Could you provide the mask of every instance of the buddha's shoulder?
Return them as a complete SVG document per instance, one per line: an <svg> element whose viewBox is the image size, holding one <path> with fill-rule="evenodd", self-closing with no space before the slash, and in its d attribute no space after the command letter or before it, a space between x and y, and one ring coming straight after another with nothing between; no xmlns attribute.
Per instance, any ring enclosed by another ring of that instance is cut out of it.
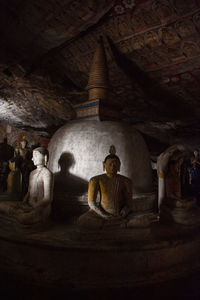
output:
<svg viewBox="0 0 200 300"><path fill-rule="evenodd" d="M101 175L97 175L91 178L90 181L91 182L98 182L104 180L106 180L107 177L106 174L99 174Z"/></svg>
<svg viewBox="0 0 200 300"><path fill-rule="evenodd" d="M53 174L48 168L44 167L43 167L42 171L42 175L47 176L51 176L49 177L53 176Z"/></svg>
<svg viewBox="0 0 200 300"><path fill-rule="evenodd" d="M117 175L120 180L128 184L132 184L132 180L129 178L125 176L119 174Z"/></svg>

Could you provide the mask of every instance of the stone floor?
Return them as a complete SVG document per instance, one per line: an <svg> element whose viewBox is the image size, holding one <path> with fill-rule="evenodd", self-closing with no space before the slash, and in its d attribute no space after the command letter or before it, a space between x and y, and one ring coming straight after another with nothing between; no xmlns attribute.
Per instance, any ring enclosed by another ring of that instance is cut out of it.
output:
<svg viewBox="0 0 200 300"><path fill-rule="evenodd" d="M198 281L200 284L200 275L191 280L194 273L200 274L200 246L199 227L175 225L167 226L158 222L153 224L148 228L130 229L106 227L100 230L90 231L78 228L73 220L69 222L61 223L52 222L49 227L40 231L30 231L25 229L24 231L10 230L0 226L0 274L2 274L2 293L12 293L16 290L16 299L41 299L54 299L53 295L58 295L62 298L62 294L80 298L84 296L89 299L123 299L123 295L128 299L140 299L151 294L154 299L168 299L177 293L184 299L183 292L187 295L193 292L192 286L196 284L198 294ZM187 275L188 279L182 282L190 282L188 286L177 279ZM25 298L30 290L34 298Z"/></svg>

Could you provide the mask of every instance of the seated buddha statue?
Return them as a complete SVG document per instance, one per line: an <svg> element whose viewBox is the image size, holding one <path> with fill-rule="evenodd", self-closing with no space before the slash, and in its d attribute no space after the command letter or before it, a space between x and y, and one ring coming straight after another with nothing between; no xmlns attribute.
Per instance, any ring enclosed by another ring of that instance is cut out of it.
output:
<svg viewBox="0 0 200 300"><path fill-rule="evenodd" d="M53 174L46 168L46 164L48 159L48 150L42 147L39 147L33 150L33 162L36 167L36 169L31 172L29 180L29 186L28 191L24 198L22 202L12 201L0 201L0 213L6 214L8 216L22 224L32 224L44 222L49 217L51 210L51 205L53 197Z"/></svg>
<svg viewBox="0 0 200 300"><path fill-rule="evenodd" d="M110 153L105 159L103 163L103 168L105 169L106 173L92 177L89 182L88 193L88 203L90 210L81 216L80 216L78 220L78 224L85 227L89 227L100 228L107 222L121 223L122 219L126 219L131 212L132 208L132 181L128 178L124 176L117 174L120 169L120 165L121 163L119 158L116 154L115 147L111 145L110 149ZM99 192L100 196L99 204L97 200L98 194Z"/></svg>

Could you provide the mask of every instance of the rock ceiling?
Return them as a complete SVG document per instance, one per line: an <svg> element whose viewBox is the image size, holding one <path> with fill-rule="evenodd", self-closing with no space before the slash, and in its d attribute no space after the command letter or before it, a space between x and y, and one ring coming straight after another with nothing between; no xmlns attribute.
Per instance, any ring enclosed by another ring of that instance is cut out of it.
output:
<svg viewBox="0 0 200 300"><path fill-rule="evenodd" d="M33 130L43 135L50 134L57 128L71 119L75 118L75 112L73 106L88 99L88 95L85 89L92 59L99 37L103 36L107 57L112 96L123 104L123 115L124 121L130 121L142 132L148 137L155 138L165 143L186 142L191 145L200 146L200 31L200 0L120 0L116 1L108 0L76 0L72 1L54 0L0 0L0 28L1 38L0 61L0 120L25 129Z"/></svg>

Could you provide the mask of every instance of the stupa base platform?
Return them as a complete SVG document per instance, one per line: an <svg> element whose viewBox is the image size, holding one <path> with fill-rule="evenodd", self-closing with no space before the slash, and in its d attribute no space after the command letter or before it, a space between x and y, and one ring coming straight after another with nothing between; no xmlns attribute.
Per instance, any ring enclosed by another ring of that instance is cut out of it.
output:
<svg viewBox="0 0 200 300"><path fill-rule="evenodd" d="M27 283L49 287L63 288L68 286L77 290L115 288L125 287L129 288L158 282L176 278L181 276L188 275L200 270L200 244L199 227L189 227L175 224L170 226L163 225L158 222L152 224L147 228L106 228L99 230L85 230L77 227L74 220L60 224L52 222L50 227L39 232L24 232L18 233L0 228L0 257L1 271Z"/></svg>

